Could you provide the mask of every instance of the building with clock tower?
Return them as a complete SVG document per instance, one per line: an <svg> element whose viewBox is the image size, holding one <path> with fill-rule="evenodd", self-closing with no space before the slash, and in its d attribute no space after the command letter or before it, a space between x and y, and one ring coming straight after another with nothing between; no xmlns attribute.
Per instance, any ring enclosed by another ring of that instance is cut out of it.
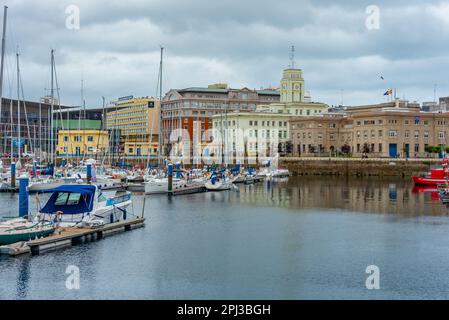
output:
<svg viewBox="0 0 449 320"><path fill-rule="evenodd" d="M291 66L283 71L283 76L280 83L280 101L266 105L258 105L255 111L264 112L287 114L295 116L311 116L326 113L329 107L327 104L318 102L313 102L311 98L310 93L305 90L305 81L303 77L303 71L300 69L292 67L293 63Z"/></svg>
<svg viewBox="0 0 449 320"><path fill-rule="evenodd" d="M302 76L302 69L289 69L284 70L283 75L281 82L281 89L280 87L281 95L281 103L304 102L304 80Z"/></svg>

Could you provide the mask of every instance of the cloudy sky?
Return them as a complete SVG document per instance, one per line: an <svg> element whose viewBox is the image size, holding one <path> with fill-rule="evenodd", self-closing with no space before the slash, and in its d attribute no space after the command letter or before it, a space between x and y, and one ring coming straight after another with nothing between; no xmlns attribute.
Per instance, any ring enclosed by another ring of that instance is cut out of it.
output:
<svg viewBox="0 0 449 320"><path fill-rule="evenodd" d="M47 93L50 86L50 49L54 48L61 99L64 104L80 105L81 78L84 78L86 106L99 106L104 95L108 102L123 95L154 96L156 92L160 45L165 47L164 93L170 89L224 82L234 88L245 87L254 88L278 86L282 71L289 63L289 50L292 45L296 47L295 63L303 69L307 90L311 91L314 100L334 104L353 105L386 101L382 94L389 87L397 88L397 96L421 102L433 100L435 84L437 96L449 96L449 1L359 1L311 1L289 0L270 1L256 0L125 0L9 0L2 3L8 6L7 56L5 73L4 96L15 96L15 52L19 49L25 98L35 100ZM71 5L78 6L80 15L80 29L66 28L74 21L65 10ZM375 4L379 9L378 29L372 12L366 8Z"/></svg>

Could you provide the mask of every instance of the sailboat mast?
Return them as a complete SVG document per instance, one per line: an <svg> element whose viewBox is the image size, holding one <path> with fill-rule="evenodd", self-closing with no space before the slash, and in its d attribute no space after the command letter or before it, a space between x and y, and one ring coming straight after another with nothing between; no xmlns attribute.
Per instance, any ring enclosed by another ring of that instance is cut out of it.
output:
<svg viewBox="0 0 449 320"><path fill-rule="evenodd" d="M17 73L17 112L18 120L17 118L18 124L18 132L17 136L18 142L17 141L18 149L18 162L20 166L21 156L21 121L20 100L20 77L19 58L19 54L17 51L16 55Z"/></svg>
<svg viewBox="0 0 449 320"><path fill-rule="evenodd" d="M162 137L162 82L163 76L162 78L163 72L163 51L164 49L161 45L160 50L160 67L159 88L159 99L160 107L158 120L158 129L159 133L158 138L158 146L159 152L158 156L160 165L162 162L162 157L161 159L162 153L162 145L161 141Z"/></svg>
<svg viewBox="0 0 449 320"><path fill-rule="evenodd" d="M1 60L0 65L0 124L1 122L2 112L3 84L4 63L5 47L6 30L7 24L7 11L8 7L4 5L3 29L2 38ZM4 140L3 143L5 143Z"/></svg>
<svg viewBox="0 0 449 320"><path fill-rule="evenodd" d="M53 165L54 155L54 130L53 121L54 101L54 51L52 48L51 53L51 99L50 120L50 160Z"/></svg>

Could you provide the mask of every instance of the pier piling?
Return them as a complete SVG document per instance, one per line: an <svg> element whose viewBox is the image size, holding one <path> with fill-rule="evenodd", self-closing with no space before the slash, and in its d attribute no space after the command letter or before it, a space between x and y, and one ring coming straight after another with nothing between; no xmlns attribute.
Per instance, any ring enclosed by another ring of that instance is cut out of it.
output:
<svg viewBox="0 0 449 320"><path fill-rule="evenodd" d="M15 162L12 162L11 165L11 169L10 167L11 173L11 188L14 189L16 185L16 166Z"/></svg>
<svg viewBox="0 0 449 320"><path fill-rule="evenodd" d="M172 195L173 191L173 164L171 163L169 163L167 167L168 169L168 194L171 195Z"/></svg>
<svg viewBox="0 0 449 320"><path fill-rule="evenodd" d="M21 176L19 179L19 216L22 217L27 216L29 207L28 206L28 192L27 188L29 183L29 179L25 176Z"/></svg>
<svg viewBox="0 0 449 320"><path fill-rule="evenodd" d="M87 164L87 170L86 168L87 176L87 183L90 184L91 184L92 178L92 166L91 164Z"/></svg>

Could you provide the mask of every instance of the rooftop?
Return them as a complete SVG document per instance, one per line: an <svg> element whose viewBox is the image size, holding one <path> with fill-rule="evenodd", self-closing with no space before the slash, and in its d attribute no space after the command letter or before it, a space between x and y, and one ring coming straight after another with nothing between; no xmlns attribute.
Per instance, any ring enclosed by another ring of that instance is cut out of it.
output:
<svg viewBox="0 0 449 320"><path fill-rule="evenodd" d="M191 87L183 89L177 90L179 92L191 92L212 93L227 93L231 91L237 91L242 89L234 89L230 88L226 89L220 88L215 88L207 87L209 88L199 87ZM264 89L260 90L251 90L249 91L254 91L259 94L264 95L280 95L280 92L276 90Z"/></svg>

